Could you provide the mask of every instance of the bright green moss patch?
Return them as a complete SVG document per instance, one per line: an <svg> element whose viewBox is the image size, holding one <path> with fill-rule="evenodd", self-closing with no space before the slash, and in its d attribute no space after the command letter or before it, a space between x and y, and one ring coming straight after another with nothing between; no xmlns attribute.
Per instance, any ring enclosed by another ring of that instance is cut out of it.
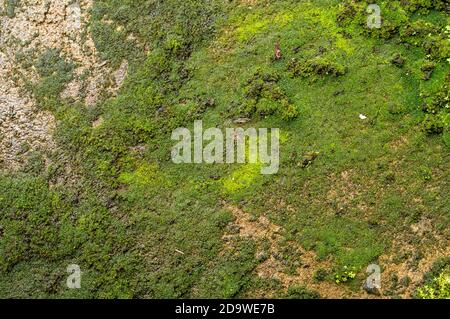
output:
<svg viewBox="0 0 450 319"><path fill-rule="evenodd" d="M429 284L423 287L418 289L418 297L422 299L450 299L450 277L449 271L444 271Z"/></svg>
<svg viewBox="0 0 450 319"><path fill-rule="evenodd" d="M261 10L257 10L257 12L244 15L236 22L235 36L239 41L244 42L251 40L254 37L262 33L268 29L281 28L285 27L291 23L294 19L294 14L291 12L276 12L271 16L267 16L267 13Z"/></svg>
<svg viewBox="0 0 450 319"><path fill-rule="evenodd" d="M159 186L160 187L164 186L165 182L163 177L158 173L158 168L156 164L142 164L135 172L131 173L122 173L119 177L119 181L129 185L134 185L138 187L144 187L146 186L151 187L155 187Z"/></svg>
<svg viewBox="0 0 450 319"><path fill-rule="evenodd" d="M259 178L260 174L261 166L260 164L245 164L240 168L233 172L230 176L223 180L223 185L225 192L234 193L239 192L237 191L243 190L251 186L255 179Z"/></svg>

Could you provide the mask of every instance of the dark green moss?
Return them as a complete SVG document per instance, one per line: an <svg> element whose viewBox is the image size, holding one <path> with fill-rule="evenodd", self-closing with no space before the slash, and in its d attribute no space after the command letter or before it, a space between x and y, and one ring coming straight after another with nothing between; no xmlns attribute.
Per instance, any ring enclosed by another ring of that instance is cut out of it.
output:
<svg viewBox="0 0 450 319"><path fill-rule="evenodd" d="M315 291L310 290L302 286L293 285L291 286L290 286L287 293L285 297L288 299L320 299L321 297L319 293Z"/></svg>
<svg viewBox="0 0 450 319"><path fill-rule="evenodd" d="M322 76L329 75L337 77L341 76L346 74L347 70L344 66L336 62L330 61L325 58L318 57L305 61L299 61L294 59L289 63L288 67L288 71L291 72L292 76L297 77L297 76L306 77L313 75L317 75Z"/></svg>

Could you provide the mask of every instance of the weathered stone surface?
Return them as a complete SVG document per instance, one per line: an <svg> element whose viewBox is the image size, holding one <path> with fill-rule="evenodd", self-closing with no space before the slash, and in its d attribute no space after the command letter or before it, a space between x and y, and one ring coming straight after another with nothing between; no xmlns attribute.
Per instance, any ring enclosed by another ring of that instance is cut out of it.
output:
<svg viewBox="0 0 450 319"><path fill-rule="evenodd" d="M92 5L92 0L51 0L47 1L35 0L22 0L15 9L13 15L0 15L0 168L11 170L20 169L28 152L40 150L43 154L56 148L52 136L55 129L55 120L52 114L39 108L31 93L26 91L23 79L32 83L38 83L40 79L39 75L34 67L24 67L16 56L21 55L34 60L47 50L52 49L60 50L67 59L75 63L74 78L61 93L61 98L69 99L89 105L93 105L98 102L101 92L106 89L108 93L114 94L123 82L128 70L128 62L124 61L118 70L113 70L101 60L88 31L89 11ZM0 10L3 10L4 2L0 0Z"/></svg>

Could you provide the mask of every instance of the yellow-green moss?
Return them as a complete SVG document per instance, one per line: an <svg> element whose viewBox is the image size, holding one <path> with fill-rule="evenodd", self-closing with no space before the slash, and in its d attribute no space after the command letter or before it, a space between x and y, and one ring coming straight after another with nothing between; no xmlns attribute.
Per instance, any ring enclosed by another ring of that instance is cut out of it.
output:
<svg viewBox="0 0 450 319"><path fill-rule="evenodd" d="M158 186L167 185L168 183L167 179L163 175L159 170L158 165L154 163L143 163L133 172L125 172L119 175L119 181L125 184L141 187L144 186Z"/></svg>
<svg viewBox="0 0 450 319"><path fill-rule="evenodd" d="M242 190L246 189L251 186L255 179L260 176L261 164L247 164L243 165L229 176L223 179L223 188L226 193L230 193L232 194Z"/></svg>

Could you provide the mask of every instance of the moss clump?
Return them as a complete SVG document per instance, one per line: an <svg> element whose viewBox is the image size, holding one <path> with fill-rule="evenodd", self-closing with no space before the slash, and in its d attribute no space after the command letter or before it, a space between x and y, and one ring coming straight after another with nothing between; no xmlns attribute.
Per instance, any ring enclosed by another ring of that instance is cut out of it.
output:
<svg viewBox="0 0 450 319"><path fill-rule="evenodd" d="M400 28L399 34L401 39L404 43L408 43L414 45L422 45L424 37L430 34L435 34L440 31L436 26L422 19L416 20L418 21L409 22L405 25Z"/></svg>
<svg viewBox="0 0 450 319"><path fill-rule="evenodd" d="M357 14L357 9L355 5L351 2L344 2L339 5L337 14L336 19L337 25L341 27L344 27L349 25L351 20L353 20Z"/></svg>
<svg viewBox="0 0 450 319"><path fill-rule="evenodd" d="M437 62L445 61L450 55L450 40L448 34L450 31L447 30L450 28L445 29L426 21L420 19L416 21L406 23L406 25L402 27L399 32L400 39L403 43L407 43L414 46L422 48L427 55L427 57Z"/></svg>
<svg viewBox="0 0 450 319"><path fill-rule="evenodd" d="M293 77L307 77L313 75L317 75L321 76L330 75L337 77L341 76L346 74L347 70L344 66L339 63L331 61L323 57L316 57L309 60L304 61L300 61L296 59L291 60L288 65L288 69Z"/></svg>
<svg viewBox="0 0 450 319"><path fill-rule="evenodd" d="M427 113L434 114L441 112L449 109L450 91L450 86L444 85L440 90L433 94L423 94L422 96L424 100L423 111Z"/></svg>
<svg viewBox="0 0 450 319"><path fill-rule="evenodd" d="M444 38L440 35L435 35L426 38L424 42L423 47L428 56L437 61L444 61L450 57L450 39Z"/></svg>
<svg viewBox="0 0 450 319"><path fill-rule="evenodd" d="M391 64L396 66L400 68L404 66L406 60L405 59L401 54L395 54L392 58L390 62L391 62Z"/></svg>
<svg viewBox="0 0 450 319"><path fill-rule="evenodd" d="M450 88L448 85L444 85L440 90L433 94L422 94L424 101L422 108L423 112L426 112L425 117L422 123L422 127L424 131L431 135L436 134L440 134L447 130L449 126L449 114L450 106L449 102L450 98Z"/></svg>
<svg viewBox="0 0 450 319"><path fill-rule="evenodd" d="M308 289L302 286L294 285L293 285L288 288L288 291L285 297L285 298L290 299L321 299L321 297L319 293L315 291L311 290Z"/></svg>
<svg viewBox="0 0 450 319"><path fill-rule="evenodd" d="M322 282L326 280L329 274L328 274L327 270L323 269L324 268L319 268L314 274L314 281L317 282Z"/></svg>
<svg viewBox="0 0 450 319"><path fill-rule="evenodd" d="M296 106L292 104L287 96L278 84L281 76L275 72L258 70L247 82L244 88L244 95L246 100L242 108L243 113L248 116L256 114L263 116L277 114L286 120L295 119L298 115L298 110Z"/></svg>
<svg viewBox="0 0 450 319"><path fill-rule="evenodd" d="M55 110L59 104L58 99L66 84L73 79L73 73L75 68L75 64L64 57L58 49L47 49L38 58L35 64L35 67L38 73L41 78L37 85L29 84L34 95L41 107L51 110Z"/></svg>
<svg viewBox="0 0 450 319"><path fill-rule="evenodd" d="M445 124L444 120L441 115L427 114L424 119L422 123L422 127L425 132L430 135L442 134L444 132Z"/></svg>
<svg viewBox="0 0 450 319"><path fill-rule="evenodd" d="M423 74L422 79L426 81L430 79L433 72L436 66L436 64L435 63L430 61L426 61L420 68Z"/></svg>
<svg viewBox="0 0 450 319"><path fill-rule="evenodd" d="M430 272L425 275L424 278L423 286L419 288L416 293L416 297L423 299L450 299L450 258L444 258L435 262Z"/></svg>
<svg viewBox="0 0 450 319"><path fill-rule="evenodd" d="M419 12L423 14L427 14L430 10L439 10L443 11L447 9L448 7L448 1L444 0L409 0L403 2L405 9L411 12Z"/></svg>

